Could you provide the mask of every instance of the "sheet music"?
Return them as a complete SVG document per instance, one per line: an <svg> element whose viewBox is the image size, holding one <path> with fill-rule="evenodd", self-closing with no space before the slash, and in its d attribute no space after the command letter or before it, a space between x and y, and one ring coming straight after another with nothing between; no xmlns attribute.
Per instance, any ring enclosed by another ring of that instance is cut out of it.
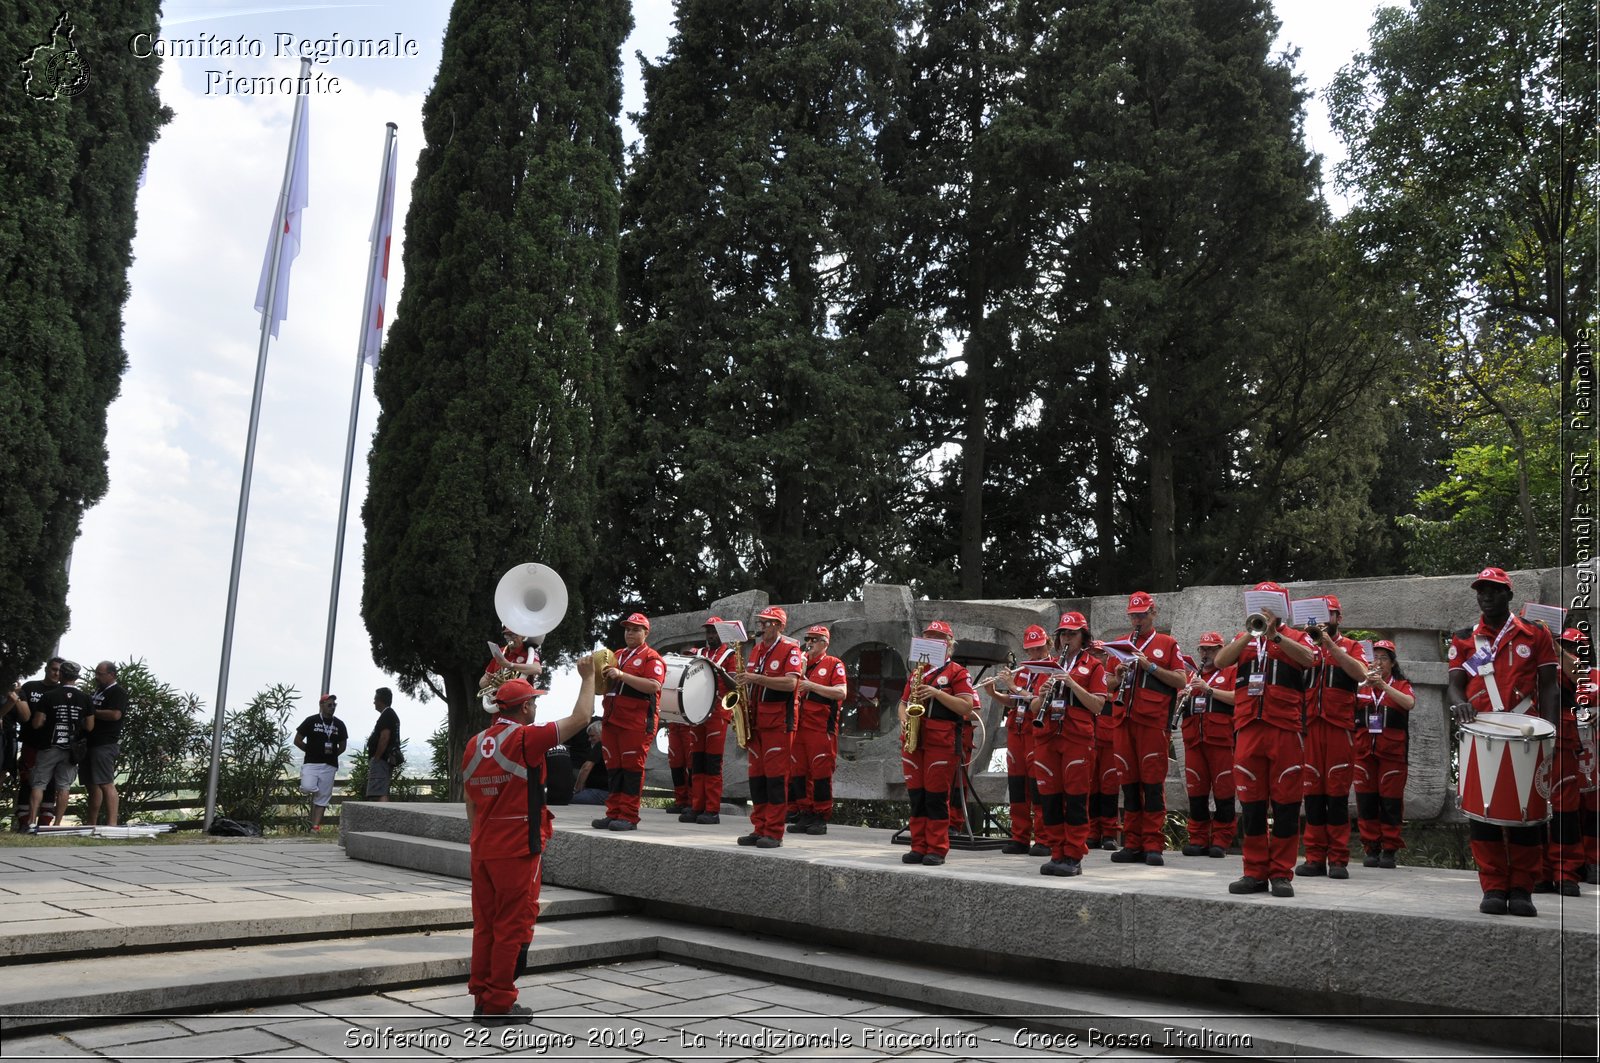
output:
<svg viewBox="0 0 1600 1063"><path fill-rule="evenodd" d="M505 657L501 646L491 641L487 643L490 652L493 659L501 668L510 667L511 663Z"/></svg>
<svg viewBox="0 0 1600 1063"><path fill-rule="evenodd" d="M1373 640L1368 639L1358 641L1365 655L1365 661L1371 664L1375 663L1376 659L1374 655L1375 652Z"/></svg>
<svg viewBox="0 0 1600 1063"><path fill-rule="evenodd" d="M1326 599L1320 596L1306 599L1299 599L1292 602L1292 626L1302 627L1309 623L1326 624L1331 621L1331 613Z"/></svg>
<svg viewBox="0 0 1600 1063"><path fill-rule="evenodd" d="M1280 620L1288 620L1291 616L1291 605L1286 593L1271 591L1252 591L1244 591L1244 602L1246 615L1267 609L1272 611Z"/></svg>
<svg viewBox="0 0 1600 1063"><path fill-rule="evenodd" d="M726 645L742 643L748 639L744 625L737 621L721 621L716 624L712 625L722 643Z"/></svg>
<svg viewBox="0 0 1600 1063"><path fill-rule="evenodd" d="M1519 614L1526 620L1542 623L1554 634L1559 634L1563 628L1567 611L1560 607L1533 603L1524 603Z"/></svg>
<svg viewBox="0 0 1600 1063"><path fill-rule="evenodd" d="M1136 647L1129 638L1102 642L1101 646L1119 662L1124 664L1134 659Z"/></svg>
<svg viewBox="0 0 1600 1063"><path fill-rule="evenodd" d="M909 667L913 669L923 660L927 660L927 672L932 672L941 667L947 660L947 645L944 640L914 637L911 641L909 653L907 659Z"/></svg>

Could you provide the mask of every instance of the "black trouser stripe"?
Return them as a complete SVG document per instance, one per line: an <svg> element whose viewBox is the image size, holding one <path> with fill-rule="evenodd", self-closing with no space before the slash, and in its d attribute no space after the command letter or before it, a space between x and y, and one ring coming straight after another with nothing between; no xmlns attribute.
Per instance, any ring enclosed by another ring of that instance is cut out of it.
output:
<svg viewBox="0 0 1600 1063"><path fill-rule="evenodd" d="M1296 837L1300 834L1300 806L1298 802L1290 803L1282 803L1272 802L1273 819L1272 834L1276 837L1283 838Z"/></svg>

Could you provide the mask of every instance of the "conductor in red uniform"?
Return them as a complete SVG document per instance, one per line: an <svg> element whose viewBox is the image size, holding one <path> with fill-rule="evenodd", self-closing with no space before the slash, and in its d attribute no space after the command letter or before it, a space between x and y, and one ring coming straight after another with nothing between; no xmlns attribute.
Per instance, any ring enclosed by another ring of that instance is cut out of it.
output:
<svg viewBox="0 0 1600 1063"><path fill-rule="evenodd" d="M632 613L622 622L626 646L616 653L616 665L605 670L604 679L611 684L604 700L605 713L602 728L603 755L609 770L609 792L605 816L592 821L593 828L627 832L636 829L639 819L639 805L649 744L656 725L657 697L666 675L665 664L659 654L647 644L650 622L642 613Z"/></svg>
<svg viewBox="0 0 1600 1063"><path fill-rule="evenodd" d="M501 685L496 694L497 715L491 725L468 741L462 765L463 790L470 834L473 928L469 990L476 1002L474 1016L490 1026L530 1022L532 1011L515 1003L518 995L514 982L521 953L531 941L536 914L539 865L551 815L544 803L544 768L546 751L585 728L593 712L594 679L592 663L587 657L577 664L582 684L571 715L555 723L533 725L535 689L522 677Z"/></svg>

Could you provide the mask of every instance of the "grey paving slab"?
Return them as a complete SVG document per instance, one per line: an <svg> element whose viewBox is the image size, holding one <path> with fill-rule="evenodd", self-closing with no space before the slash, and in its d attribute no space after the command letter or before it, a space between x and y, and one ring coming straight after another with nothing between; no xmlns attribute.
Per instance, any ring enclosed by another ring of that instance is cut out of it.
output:
<svg viewBox="0 0 1600 1063"><path fill-rule="evenodd" d="M141 1058L153 1056L177 1059L229 1058L286 1049L294 1043L266 1029L254 1028L238 1028L206 1033L190 1033L170 1039L138 1042L136 1054ZM107 1046L100 1050L108 1055L123 1055L122 1046Z"/></svg>
<svg viewBox="0 0 1600 1063"><path fill-rule="evenodd" d="M7 1036L0 1039L0 1059L23 1059L44 1057L77 1058L94 1058L93 1053L74 1044L65 1037L57 1035L37 1036Z"/></svg>
<svg viewBox="0 0 1600 1063"><path fill-rule="evenodd" d="M120 1023L115 1025L88 1027L73 1030L64 1035L70 1042L87 1050L97 1050L110 1045L128 1045L143 1041L169 1039L185 1036L195 1031L172 1020L145 1020L140 1022Z"/></svg>

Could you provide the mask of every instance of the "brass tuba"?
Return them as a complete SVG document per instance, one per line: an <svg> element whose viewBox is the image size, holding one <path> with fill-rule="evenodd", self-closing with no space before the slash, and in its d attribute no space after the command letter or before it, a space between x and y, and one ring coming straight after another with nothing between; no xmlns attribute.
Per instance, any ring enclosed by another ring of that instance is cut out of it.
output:
<svg viewBox="0 0 1600 1063"><path fill-rule="evenodd" d="M505 573L498 582L494 596L495 611L504 627L536 643L561 623L568 605L568 594L563 580L552 568L538 563L518 564ZM481 697L485 711L496 712L495 695L499 686L520 674L515 668L503 667L491 675L491 684L482 691Z"/></svg>
<svg viewBox="0 0 1600 1063"><path fill-rule="evenodd" d="M909 753L915 752L918 746L922 722L927 710L923 702L911 701L905 707L905 720L902 730L902 744L904 752ZM913 671L910 682L912 688L919 685L928 665L927 660L919 660Z"/></svg>
<svg viewBox="0 0 1600 1063"><path fill-rule="evenodd" d="M735 682L732 690L723 696L720 706L731 714L735 737L738 747L742 749L747 747L753 729L750 717L750 702L748 689L741 683ZM744 670L743 659L743 644L738 644L735 648L731 671L735 675Z"/></svg>

